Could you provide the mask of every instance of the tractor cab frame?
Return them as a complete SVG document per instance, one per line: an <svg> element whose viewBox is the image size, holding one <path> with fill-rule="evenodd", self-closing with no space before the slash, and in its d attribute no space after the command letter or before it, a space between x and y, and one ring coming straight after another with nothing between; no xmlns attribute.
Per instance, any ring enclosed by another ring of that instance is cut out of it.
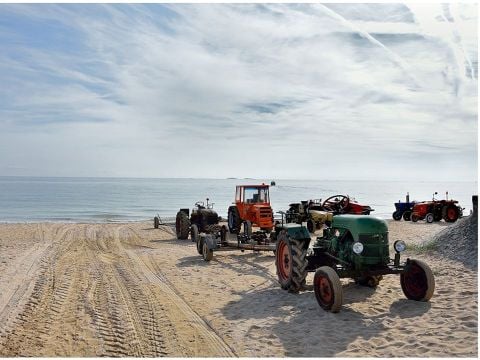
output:
<svg viewBox="0 0 480 360"><path fill-rule="evenodd" d="M256 226L265 231L271 231L274 225L273 220L273 212L270 204L269 189L269 185L263 184L259 185L240 185L236 186L235 201L234 205L230 206L228 210L228 226L231 233L239 233L242 223L247 222L247 226Z"/></svg>

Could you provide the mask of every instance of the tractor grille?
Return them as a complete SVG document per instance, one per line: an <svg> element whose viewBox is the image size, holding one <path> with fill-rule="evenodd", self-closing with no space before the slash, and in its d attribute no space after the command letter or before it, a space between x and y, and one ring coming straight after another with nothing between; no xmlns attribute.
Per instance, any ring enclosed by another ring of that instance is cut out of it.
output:
<svg viewBox="0 0 480 360"><path fill-rule="evenodd" d="M260 217L263 218L271 218L272 216L272 212L270 208L266 207L262 208L260 208Z"/></svg>
<svg viewBox="0 0 480 360"><path fill-rule="evenodd" d="M389 262L389 252L388 233L381 234L359 234L359 240L364 246L364 250L361 255L364 263L369 264L385 264Z"/></svg>

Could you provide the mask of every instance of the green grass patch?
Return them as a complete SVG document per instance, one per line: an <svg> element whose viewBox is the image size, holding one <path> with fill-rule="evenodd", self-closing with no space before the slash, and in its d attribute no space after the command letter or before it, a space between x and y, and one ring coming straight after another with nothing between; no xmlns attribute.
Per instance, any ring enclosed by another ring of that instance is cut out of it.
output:
<svg viewBox="0 0 480 360"><path fill-rule="evenodd" d="M438 247L437 243L433 240L432 240L417 244L409 244L407 248L407 250L409 250L416 253L424 253L436 251Z"/></svg>

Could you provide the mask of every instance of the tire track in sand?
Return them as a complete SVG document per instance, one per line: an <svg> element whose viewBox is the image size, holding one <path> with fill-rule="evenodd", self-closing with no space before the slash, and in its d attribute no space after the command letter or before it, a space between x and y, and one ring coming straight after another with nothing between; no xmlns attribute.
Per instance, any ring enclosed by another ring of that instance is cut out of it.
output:
<svg viewBox="0 0 480 360"><path fill-rule="evenodd" d="M200 337L208 345L209 349L215 356L230 357L235 356L235 352L209 324L197 313L191 308L185 300L174 288L162 274L161 271L151 255L148 255L148 263L143 260L134 250L125 249L127 254L135 263L139 265L144 275L150 283L158 285L164 294L168 296L171 302L175 304L185 318L189 319L189 324L194 328L197 335L194 341L198 341L197 337ZM121 243L121 231L124 231L126 237L131 236L135 237L138 242L134 245L142 244L141 237L131 227L125 225L116 229L116 239ZM198 349L198 344L194 344L195 348ZM204 346L204 344L200 344L200 347Z"/></svg>

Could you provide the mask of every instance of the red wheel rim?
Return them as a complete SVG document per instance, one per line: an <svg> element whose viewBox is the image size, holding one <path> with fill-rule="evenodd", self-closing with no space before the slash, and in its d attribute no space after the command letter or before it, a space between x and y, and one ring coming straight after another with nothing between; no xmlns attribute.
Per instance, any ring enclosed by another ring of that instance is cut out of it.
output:
<svg viewBox="0 0 480 360"><path fill-rule="evenodd" d="M449 208L447 211L447 216L449 220L451 220L455 219L456 213L455 209L453 208Z"/></svg>
<svg viewBox="0 0 480 360"><path fill-rule="evenodd" d="M292 261L290 252L287 244L285 241L281 240L279 245L278 254L278 265L279 275L281 279L286 280L290 278L291 265Z"/></svg>
<svg viewBox="0 0 480 360"><path fill-rule="evenodd" d="M419 265L414 263L410 265L410 269L404 274L404 283L405 289L410 296L415 299L421 299L425 294L427 290L428 286L427 279L423 270Z"/></svg>
<svg viewBox="0 0 480 360"><path fill-rule="evenodd" d="M331 285L329 280L326 276L322 275L317 275L314 280L315 280L315 284L314 285L316 290L317 298L323 305L329 305L333 303L333 293Z"/></svg>

